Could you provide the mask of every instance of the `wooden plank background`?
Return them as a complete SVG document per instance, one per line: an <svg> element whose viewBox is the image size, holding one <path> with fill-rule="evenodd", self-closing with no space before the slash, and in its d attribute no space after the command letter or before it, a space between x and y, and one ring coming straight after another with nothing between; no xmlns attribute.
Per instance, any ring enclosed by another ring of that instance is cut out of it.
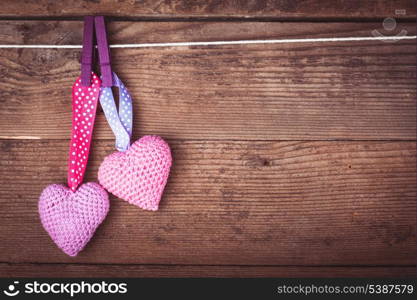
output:
<svg viewBox="0 0 417 300"><path fill-rule="evenodd" d="M112 55L114 68L138 100L134 105L136 135L157 133L169 138L271 140L361 139L368 140L395 139L416 139L415 112L415 40L394 43L366 42L308 45L304 44L204 47L149 49L114 49ZM4 79L0 84L2 97L7 103L0 112L1 137L27 136L33 138L69 138L71 115L70 101L72 80L79 74L79 50L2 49L0 53L4 59L0 71ZM377 23L330 23L222 22L174 22L118 22L108 24L112 43L127 41L134 43L169 41L231 39L324 37L339 36L366 36L375 28L382 27ZM1 43L36 43L80 44L83 22L36 22L4 22L0 24L4 29ZM97 122L97 138L113 138L101 114ZM415 26L411 23L400 27L415 35Z"/></svg>
<svg viewBox="0 0 417 300"><path fill-rule="evenodd" d="M133 0L73 0L70 5L61 1L40 0L29 2L25 0L3 0L0 16L8 18L36 17L41 18L56 16L62 17L83 16L87 13L99 15L109 15L117 17L132 18L193 18L197 17L204 18L249 18L272 19L296 19L305 20L306 18L313 19L355 18L368 19L384 18L395 14L396 10L399 12L398 17L414 21L416 14L416 1L404 0L319 0L286 0L282 1L266 0L198 0L194 1L180 0L166 0L162 1L146 0L137 1Z"/></svg>
<svg viewBox="0 0 417 300"><path fill-rule="evenodd" d="M68 257L58 250L40 225L37 212L38 196L47 184L65 182L70 122L70 88L79 71L79 49L0 49L0 99L2 106L0 113L0 197L0 276L102 276L182 277L197 276L254 276L259 277L354 276L415 276L416 228L416 42L412 40L386 43L373 41L308 44L184 47L149 49L111 49L114 68L130 90L134 100L134 135L159 134L172 145L174 164L169 182L158 212L146 212L112 197L109 216L84 251L75 258ZM124 43L355 36L370 36L374 28L387 35L403 30L415 36L415 1L310 1L182 1L118 1L80 1L70 8L58 2L26 4L14 0L0 12L0 44L81 44L82 24L79 17L89 11L111 15L108 27L111 43ZM86 179L95 181L99 163L115 149L112 135L100 110ZM392 17L396 9L407 13L394 16L398 22L396 32L387 32L378 18Z"/></svg>

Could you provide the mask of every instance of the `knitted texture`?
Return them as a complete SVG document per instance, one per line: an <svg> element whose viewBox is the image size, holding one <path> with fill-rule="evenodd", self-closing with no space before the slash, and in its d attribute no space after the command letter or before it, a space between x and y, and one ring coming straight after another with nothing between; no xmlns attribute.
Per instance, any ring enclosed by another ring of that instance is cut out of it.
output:
<svg viewBox="0 0 417 300"><path fill-rule="evenodd" d="M97 228L105 218L109 210L109 201L107 192L97 183L85 183L78 188L75 192L64 186L59 184L53 184L46 187L41 194L39 202L39 212L42 225L59 248L69 256L76 256L85 246L91 238Z"/></svg>
<svg viewBox="0 0 417 300"><path fill-rule="evenodd" d="M172 160L170 149L167 143L161 138L157 136L144 136L139 140L132 144L130 148L124 152L116 152L106 157L99 168L98 179L101 185L108 191L120 198L143 209L155 211L157 210L168 178Z"/></svg>

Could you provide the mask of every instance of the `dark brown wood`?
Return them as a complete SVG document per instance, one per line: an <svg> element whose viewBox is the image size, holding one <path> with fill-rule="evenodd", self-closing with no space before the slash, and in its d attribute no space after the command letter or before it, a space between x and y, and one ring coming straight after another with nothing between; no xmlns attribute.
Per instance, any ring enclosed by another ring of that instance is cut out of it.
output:
<svg viewBox="0 0 417 300"><path fill-rule="evenodd" d="M116 278L137 277L241 277L282 277L286 278L291 277L326 277L330 278L341 277L368 277L379 278L383 277L394 278L408 278L415 277L416 269L414 266L373 267L361 266L352 267L300 266L213 266L201 265L197 266L177 265L109 265L105 264L99 265L73 264L5 264L0 263L0 277L58 277L62 278L69 277L112 277Z"/></svg>
<svg viewBox="0 0 417 300"><path fill-rule="evenodd" d="M388 43L379 41L339 43L204 47L183 47L151 49L112 49L114 68L129 88L134 98L135 134L159 134L169 138L244 140L306 140L339 139L370 140L393 139L414 140L416 136L416 49L415 40ZM0 138L68 138L70 126L70 87L79 72L79 50L0 49L0 73L3 79L0 83L2 107L0 118ZM373 28L379 28L381 24L365 23L193 23L118 22L109 24L111 39L114 43L209 40L228 40L265 38L343 36L370 36ZM0 22L2 33L0 43L37 44L81 44L82 22ZM97 121L96 138L114 138L101 113ZM405 24L401 28L415 34L415 24Z"/></svg>
<svg viewBox="0 0 417 300"><path fill-rule="evenodd" d="M135 101L135 136L160 133L173 147L174 167L159 212L146 212L113 197L110 214L86 249L76 258L69 258L59 251L41 227L37 213L38 196L47 184L65 182L70 122L70 87L79 72L79 50L0 49L0 246L0 277L367 277L415 277L416 229L416 43L412 40L393 43L373 42L136 49L112 49L114 68L129 88ZM2 1L1 18L56 18L60 21L0 21L0 44L80 44L82 31L81 15L103 14L138 22L108 22L111 43L128 43L357 36L371 36L374 29L385 35L394 35L403 30L415 36L415 1L311 1L72 1L71 5L56 1ZM113 151L113 137L100 111L87 179L96 181L97 169L104 156ZM382 19L389 16L414 23L399 22L394 31L383 30L382 23L304 22L324 20ZM298 20L293 22L217 22L223 19ZM188 18L186 22L140 22L141 18L174 20ZM188 22L197 18L208 18L211 22ZM75 21L62 21L62 17L77 17Z"/></svg>
<svg viewBox="0 0 417 300"><path fill-rule="evenodd" d="M26 17L31 16L44 17L82 16L91 14L98 15L106 15L123 17L172 18L209 17L222 18L267 18L280 19L323 18L382 18L394 16L398 18L415 18L416 8L415 0L393 0L389 1L383 0L323 0L295 0L275 1L271 0L245 1L238 1L228 0L224 1L210 0L191 1L181 0L155 1L151 0L139 1L130 1L110 0L104 1L76 0L69 2L41 0L36 1L14 0L3 0L0 17Z"/></svg>
<svg viewBox="0 0 417 300"><path fill-rule="evenodd" d="M1 154L0 169L0 241L0 262L9 262L149 264L268 265L409 265L415 264L416 242L415 238L416 228L416 142L259 142L191 141L169 140L173 150L174 166L159 212L147 212L114 198L108 217L86 249L76 258L70 258L57 249L40 225L37 210L38 196L47 184L65 182L68 141L2 141L0 143ZM86 180L96 180L97 169L104 156L113 151L113 141L95 141Z"/></svg>

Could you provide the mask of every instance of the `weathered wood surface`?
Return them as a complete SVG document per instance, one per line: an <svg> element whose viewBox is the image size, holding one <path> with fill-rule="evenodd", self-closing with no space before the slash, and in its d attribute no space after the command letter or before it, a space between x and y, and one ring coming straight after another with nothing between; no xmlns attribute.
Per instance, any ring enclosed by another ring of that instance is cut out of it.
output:
<svg viewBox="0 0 417 300"><path fill-rule="evenodd" d="M416 136L416 40L388 43L379 41L338 43L204 47L183 47L151 49L112 49L114 68L129 88L134 98L135 134L159 134L169 138L244 140L318 140L327 139L382 140L386 139L413 140ZM70 121L70 87L79 72L79 50L0 49L0 88L2 107L0 111L0 138L42 138L65 139L69 137ZM112 43L160 42L165 41L252 39L259 38L345 36L370 36L372 30L382 25L375 23L165 23L116 22L109 25ZM81 44L82 22L0 22L0 43L9 44ZM102 115L97 119L96 138L112 138L112 134ZM415 24L400 25L411 34L415 34Z"/></svg>
<svg viewBox="0 0 417 300"><path fill-rule="evenodd" d="M163 48L157 49L112 49L114 68L129 88L135 101L135 138L145 134L161 134L173 147L174 165L160 211L151 214L113 198L110 214L89 245L77 258L69 258L59 251L41 227L37 212L38 195L47 184L65 182L70 122L70 87L79 72L79 50L0 49L0 200L0 276L78 277L82 276L121 277L188 277L192 276L225 277L366 277L415 276L416 230L416 41L403 41L394 43L375 42ZM0 44L81 44L82 24L78 18L87 13L110 15L121 21L109 23L110 43L130 43L352 36L371 36L374 28L386 35L394 35L403 30L415 35L415 1L158 1L74 1L72 6L56 1L16 1L2 1L1 18L57 18L61 21L0 21ZM382 29L382 23L338 22L138 22L142 19L237 18L276 20L382 19L390 16L414 23L399 22L393 33ZM100 111L87 179L96 181L97 169L104 156L113 151L113 137ZM406 15L395 15L395 9L406 9ZM62 17L78 17L72 21L62 21Z"/></svg>
<svg viewBox="0 0 417 300"><path fill-rule="evenodd" d="M323 266L313 267L303 266L299 267L295 266L223 266L200 265L196 266L188 265L116 265L102 264L100 265L88 264L11 264L0 263L0 277L73 277L77 278L84 277L112 277L116 278L137 277L150 277L154 278L165 277L264 277L270 278L273 277L326 277L331 278L340 277L344 278L349 277L368 277L379 278L383 277L394 278L415 277L416 272L416 268L411 266L397 267L333 267Z"/></svg>
<svg viewBox="0 0 417 300"><path fill-rule="evenodd" d="M42 262L47 263L100 263L242 265L410 265L415 263L416 242L415 238L416 228L416 147L414 142L258 142L186 141L170 140L175 163L159 212L147 212L113 198L108 217L86 249L76 258L70 258L57 249L40 225L37 210L38 196L47 184L65 182L68 141L12 141L2 140L0 146L2 159L0 163L0 241L0 261L14 263ZM97 169L104 156L113 150L113 141L95 141L86 180L96 180Z"/></svg>
<svg viewBox="0 0 417 300"><path fill-rule="evenodd" d="M416 8L416 1L408 0L326 0L292 0L276 1L272 0L250 1L245 0L241 1L228 0L224 1L212 0L200 0L196 1L176 0L161 1L147 0L142 1L126 0L76 0L69 2L41 0L36 1L14 0L3 0L0 12L0 17L49 17L82 16L90 14L97 15L107 15L121 17L174 18L207 17L262 18L276 19L329 18L381 18L393 16L400 18L415 18Z"/></svg>

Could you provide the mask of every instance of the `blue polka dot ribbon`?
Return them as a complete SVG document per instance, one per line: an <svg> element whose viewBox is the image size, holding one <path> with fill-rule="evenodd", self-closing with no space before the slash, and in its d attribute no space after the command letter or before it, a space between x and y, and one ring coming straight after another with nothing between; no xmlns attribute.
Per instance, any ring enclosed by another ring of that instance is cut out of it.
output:
<svg viewBox="0 0 417 300"><path fill-rule="evenodd" d="M105 87L101 86L99 99L106 118L116 138L116 149L119 151L126 151L130 145L130 139L132 131L132 99L126 88L117 75L113 71L113 85L119 88L119 109L117 109L111 87Z"/></svg>

